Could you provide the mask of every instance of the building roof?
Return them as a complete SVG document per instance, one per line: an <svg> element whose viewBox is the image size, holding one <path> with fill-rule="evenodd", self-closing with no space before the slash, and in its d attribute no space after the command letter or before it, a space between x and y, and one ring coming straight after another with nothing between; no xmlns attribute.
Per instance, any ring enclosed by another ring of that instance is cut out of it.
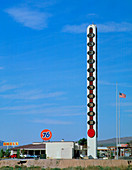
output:
<svg viewBox="0 0 132 170"><path fill-rule="evenodd" d="M75 142L73 141L48 141L50 142L46 142L46 144L51 143L70 143L68 142L73 143Z"/></svg>
<svg viewBox="0 0 132 170"><path fill-rule="evenodd" d="M45 144L27 144L29 145L25 145L12 148L11 150L15 150L20 149L29 150L27 149L32 150L45 150L46 146L45 148Z"/></svg>
<svg viewBox="0 0 132 170"><path fill-rule="evenodd" d="M108 150L108 148L106 147L97 147L98 150Z"/></svg>

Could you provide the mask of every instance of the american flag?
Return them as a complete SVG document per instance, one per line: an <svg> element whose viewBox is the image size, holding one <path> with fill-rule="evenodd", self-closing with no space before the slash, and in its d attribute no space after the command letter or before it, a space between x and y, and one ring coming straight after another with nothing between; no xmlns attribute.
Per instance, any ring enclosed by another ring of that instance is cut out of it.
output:
<svg viewBox="0 0 132 170"><path fill-rule="evenodd" d="M122 98L126 98L126 95L122 93L119 93L119 97Z"/></svg>

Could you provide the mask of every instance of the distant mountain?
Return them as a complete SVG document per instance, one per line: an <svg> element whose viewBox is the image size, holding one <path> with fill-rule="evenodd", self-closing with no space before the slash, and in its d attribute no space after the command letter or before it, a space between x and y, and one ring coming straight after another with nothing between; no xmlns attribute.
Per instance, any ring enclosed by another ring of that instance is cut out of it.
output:
<svg viewBox="0 0 132 170"><path fill-rule="evenodd" d="M102 140L98 141L97 144L99 146L116 146L116 138L110 138L112 139ZM131 141L132 141L132 137L122 137L121 139L120 137L121 144L125 144ZM0 151L2 149L6 150L8 148L5 146L3 146L3 142L5 141L0 140ZM10 146L9 148L11 148Z"/></svg>
<svg viewBox="0 0 132 170"><path fill-rule="evenodd" d="M116 146L116 138L110 138L112 139L102 140L98 141L98 146ZM121 139L120 137L120 142L123 144L125 144L131 141L132 141L132 137L122 137Z"/></svg>

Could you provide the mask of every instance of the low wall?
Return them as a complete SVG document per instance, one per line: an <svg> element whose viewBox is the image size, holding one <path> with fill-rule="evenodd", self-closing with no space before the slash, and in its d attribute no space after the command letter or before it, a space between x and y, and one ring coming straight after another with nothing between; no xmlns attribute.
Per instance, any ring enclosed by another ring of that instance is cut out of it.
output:
<svg viewBox="0 0 132 170"><path fill-rule="evenodd" d="M122 160L80 160L82 159L62 160L49 159L41 160L43 159L36 160L26 159L24 160L0 160L0 167L7 166L15 167L17 165L21 166L22 165L29 167L34 166L38 166L44 168L62 168L75 167L79 166L83 167L94 166L100 166L104 167L108 166L111 167L120 167L122 166L127 167L128 165L132 165L132 161Z"/></svg>

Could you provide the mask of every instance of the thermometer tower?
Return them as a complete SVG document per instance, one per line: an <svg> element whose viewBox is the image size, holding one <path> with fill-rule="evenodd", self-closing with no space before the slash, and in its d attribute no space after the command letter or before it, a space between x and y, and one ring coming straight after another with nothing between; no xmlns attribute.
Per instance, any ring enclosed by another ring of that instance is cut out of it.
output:
<svg viewBox="0 0 132 170"><path fill-rule="evenodd" d="M96 25L92 25L89 25L87 29L87 156L96 159L97 157L97 136L98 130L97 111L97 29Z"/></svg>

